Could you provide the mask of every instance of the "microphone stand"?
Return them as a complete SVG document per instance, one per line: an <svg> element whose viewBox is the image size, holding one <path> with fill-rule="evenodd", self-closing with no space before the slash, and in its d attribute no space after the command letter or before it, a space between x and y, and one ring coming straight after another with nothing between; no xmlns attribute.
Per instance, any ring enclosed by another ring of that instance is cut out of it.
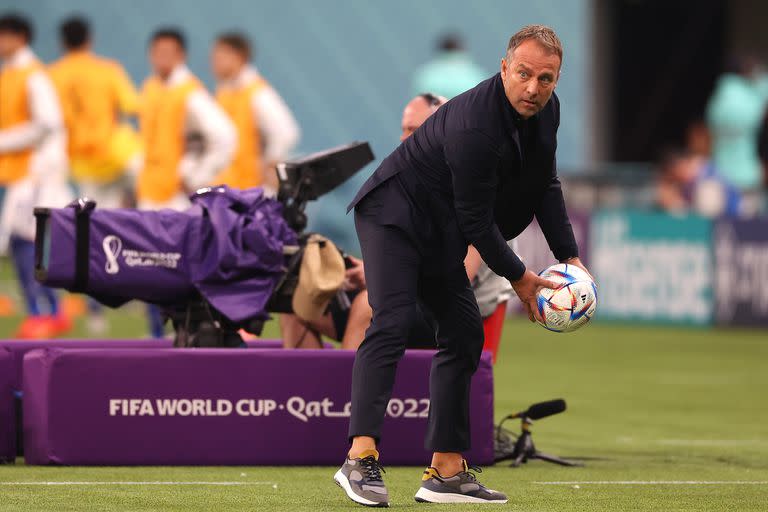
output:
<svg viewBox="0 0 768 512"><path fill-rule="evenodd" d="M508 419L521 417L521 435L517 437L516 441L511 454L503 459L512 459L511 467L519 467L520 465L528 462L528 460L537 459L564 466L575 467L583 466L583 464L578 462L572 461L556 456L544 453L537 450L533 441L530 426L534 423L525 413L518 413L507 417L499 424L498 428L499 432L503 423Z"/></svg>

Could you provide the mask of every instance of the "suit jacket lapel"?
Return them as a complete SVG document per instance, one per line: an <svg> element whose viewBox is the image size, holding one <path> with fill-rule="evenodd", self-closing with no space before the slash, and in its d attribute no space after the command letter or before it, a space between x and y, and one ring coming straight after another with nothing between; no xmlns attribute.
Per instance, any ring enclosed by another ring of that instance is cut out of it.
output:
<svg viewBox="0 0 768 512"><path fill-rule="evenodd" d="M522 163L522 154L520 138L518 129L515 126L512 131L512 138L514 149L517 153L518 160Z"/></svg>

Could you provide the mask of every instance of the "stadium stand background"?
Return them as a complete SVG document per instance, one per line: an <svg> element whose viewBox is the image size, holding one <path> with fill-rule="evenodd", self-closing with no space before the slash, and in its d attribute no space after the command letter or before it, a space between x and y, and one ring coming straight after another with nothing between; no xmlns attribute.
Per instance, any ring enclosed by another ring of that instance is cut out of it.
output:
<svg viewBox="0 0 768 512"><path fill-rule="evenodd" d="M520 27L531 22L551 25L561 37L566 49L562 78L557 88L563 104L563 120L559 135L558 162L563 170L583 168L589 163L591 115L589 106L591 17L589 0L540 0L534 3L517 0L487 0L480 2L445 0L366 2L354 0L303 1L291 0L253 2L246 0L208 1L167 0L159 1L41 0L0 0L0 11L14 10L31 16L37 30L33 47L47 63L59 55L57 25L64 17L78 12L86 15L93 23L96 52L120 60L138 85L147 77L146 45L150 33L160 25L175 25L184 29L189 42L189 67L211 87L213 83L208 64L209 47L216 34L227 29L245 30L255 43L257 66L291 106L303 130L299 151L304 153L355 140L369 140L379 161L397 145L401 110L408 98L412 76L418 67L434 55L435 41L443 32L455 30L464 37L473 59L490 74L496 72L509 36ZM345 205L364 178L372 171L373 165L349 183L310 207L311 228L323 232L351 251L358 248L350 216L344 216Z"/></svg>

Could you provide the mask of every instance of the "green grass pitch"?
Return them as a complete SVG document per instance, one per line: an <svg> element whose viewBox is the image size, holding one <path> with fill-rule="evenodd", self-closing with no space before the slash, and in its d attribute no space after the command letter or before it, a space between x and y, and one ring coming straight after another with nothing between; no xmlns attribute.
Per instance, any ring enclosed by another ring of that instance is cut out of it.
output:
<svg viewBox="0 0 768 512"><path fill-rule="evenodd" d="M521 320L508 320L495 373L496 418L540 400L564 396L570 408L564 414L539 421L533 428L538 448L558 455L595 458L582 468L563 468L536 461L516 470L503 463L483 470L482 482L509 494L510 504L484 506L523 511L615 511L619 510L688 511L768 511L768 335L767 331L687 329L618 325L599 322L573 334L555 334ZM198 511L273 510L302 511L351 510L355 507L332 482L333 467L32 467L21 464L0 467L0 511L110 511L121 510ZM422 468L387 467L386 478L393 506L402 509L467 510L470 506L416 504L413 500ZM138 309L109 313L114 322L112 335L135 336L146 331ZM28 485L32 482L89 482L89 485ZM0 334L11 332L13 320L0 321ZM269 325L266 335L276 335L275 325ZM215 481L239 485L210 485ZM386 450L382 450L382 462L386 465ZM130 483L165 482L155 485Z"/></svg>

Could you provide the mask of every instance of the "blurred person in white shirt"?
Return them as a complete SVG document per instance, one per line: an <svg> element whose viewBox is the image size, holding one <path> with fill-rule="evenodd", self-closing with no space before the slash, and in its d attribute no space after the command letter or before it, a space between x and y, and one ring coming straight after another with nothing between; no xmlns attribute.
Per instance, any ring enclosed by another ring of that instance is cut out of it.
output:
<svg viewBox="0 0 768 512"><path fill-rule="evenodd" d="M373 313L368 302L363 260L351 258L345 282L345 289L351 304L348 310L342 311L335 305L331 305L328 312L320 322L306 322L293 315L280 315L280 322L285 348L320 348L320 334L342 341L342 349L357 349L362 342ZM508 280L495 274L482 260L478 251L471 245L464 262L482 317L485 337L484 350L490 351L495 362L506 310L507 301L513 292ZM402 114L400 140L403 141L412 135L447 99L430 93L422 93L413 98L405 107ZM430 320L409 341L409 348L436 348L433 331L427 324ZM430 315L425 311L425 317Z"/></svg>
<svg viewBox="0 0 768 512"><path fill-rule="evenodd" d="M73 196L67 182L66 136L57 95L43 65L29 47L33 34L31 24L24 18L13 13L0 17L0 59L2 66L0 73L0 186L6 187L0 218L0 250L4 252L10 249L26 304L28 316L16 332L16 338L49 338L65 332L71 327L69 320L59 313L57 298L54 291L39 284L34 277L34 250L35 224L33 209L38 206L61 207L67 204Z"/></svg>
<svg viewBox="0 0 768 512"><path fill-rule="evenodd" d="M193 75L186 65L186 41L182 32L174 28L163 28L156 31L150 39L149 58L153 73L145 82L141 93L140 130L144 144L145 156L144 163L138 174L136 192L138 207L142 209L170 208L182 210L189 206L188 196L197 189L209 185L216 175L231 164L237 142L235 127L197 77Z"/></svg>
<svg viewBox="0 0 768 512"><path fill-rule="evenodd" d="M155 210L165 208L183 210L190 206L189 195L198 189L209 185L215 176L230 165L236 148L237 139L234 126L197 77L193 75L186 65L186 41L182 32L174 28L160 28L150 37L149 58L153 73L144 83L141 94L139 122L144 148L144 163L137 176L136 195L138 208ZM153 337L160 337L164 334L162 320L156 307L149 307L150 332Z"/></svg>
<svg viewBox="0 0 768 512"><path fill-rule="evenodd" d="M278 183L275 168L278 163L285 160L298 142L300 135L299 127L290 109L275 90L261 75L252 63L252 47L247 37L241 33L231 32L218 35L211 52L211 68L217 81L216 100L235 125L238 137L238 144L232 164L215 178L212 184L224 184L241 189L261 186L273 193L277 191Z"/></svg>

